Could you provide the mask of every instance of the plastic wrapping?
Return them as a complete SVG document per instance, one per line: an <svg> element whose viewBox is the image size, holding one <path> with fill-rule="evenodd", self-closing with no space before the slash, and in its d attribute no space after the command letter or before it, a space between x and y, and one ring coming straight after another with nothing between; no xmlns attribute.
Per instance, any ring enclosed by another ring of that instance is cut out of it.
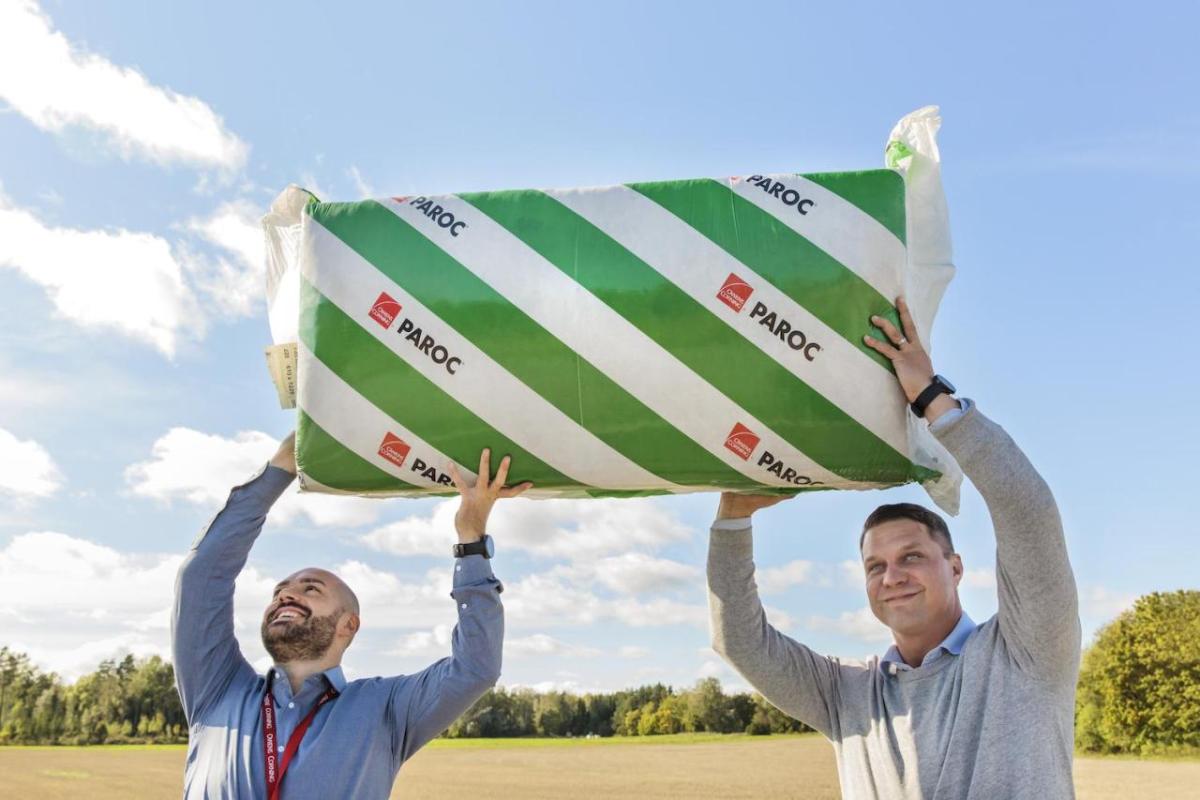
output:
<svg viewBox="0 0 1200 800"><path fill-rule="evenodd" d="M880 487L920 481L943 510L956 512L961 473L954 462L909 410L887 361L862 343L872 313L896 320L894 298L908 297L925 344L942 294L953 273L936 143L937 109L925 108L899 122L886 148L887 169L811 175L753 175L572 190L522 190L323 204L294 185L280 195L266 219L270 319L276 345L297 342L298 408L297 460L305 490L393 496L449 492L448 461L469 477L483 446L514 457L511 481L533 480L532 496L625 496L720 489L781 492Z"/></svg>

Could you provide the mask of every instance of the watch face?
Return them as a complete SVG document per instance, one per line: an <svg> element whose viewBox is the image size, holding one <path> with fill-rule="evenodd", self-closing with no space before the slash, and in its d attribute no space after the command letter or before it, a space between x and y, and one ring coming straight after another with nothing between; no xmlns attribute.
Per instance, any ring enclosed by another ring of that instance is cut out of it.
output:
<svg viewBox="0 0 1200 800"><path fill-rule="evenodd" d="M942 384L948 389L949 393L954 394L956 391L956 389L950 381L943 376L939 375L935 375L935 379Z"/></svg>

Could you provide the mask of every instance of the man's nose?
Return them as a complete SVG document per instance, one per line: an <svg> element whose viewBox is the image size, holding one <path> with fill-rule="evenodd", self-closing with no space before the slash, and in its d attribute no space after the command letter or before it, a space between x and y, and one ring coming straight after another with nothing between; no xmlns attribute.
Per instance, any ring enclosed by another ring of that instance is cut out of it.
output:
<svg viewBox="0 0 1200 800"><path fill-rule="evenodd" d="M883 582L885 586L892 586L904 583L907 579L907 573L900 564L888 564L885 568Z"/></svg>

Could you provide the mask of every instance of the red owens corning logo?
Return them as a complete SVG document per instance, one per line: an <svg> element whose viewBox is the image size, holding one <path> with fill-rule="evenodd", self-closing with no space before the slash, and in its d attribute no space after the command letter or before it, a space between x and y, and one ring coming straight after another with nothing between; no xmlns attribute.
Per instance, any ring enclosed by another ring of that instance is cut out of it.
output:
<svg viewBox="0 0 1200 800"><path fill-rule="evenodd" d="M378 454L398 466L402 466L411 448L411 447L400 438L389 432L385 436L379 448Z"/></svg>
<svg viewBox="0 0 1200 800"><path fill-rule="evenodd" d="M736 312L740 311L754 290L744 281L735 274L730 274L716 295L718 299L722 301Z"/></svg>
<svg viewBox="0 0 1200 800"><path fill-rule="evenodd" d="M401 310L401 304L395 300L386 293L381 293L375 302L369 313L370 317L377 321L380 325L386 329L390 327Z"/></svg>
<svg viewBox="0 0 1200 800"><path fill-rule="evenodd" d="M725 443L725 447L744 460L749 459L761 438L755 434L742 424L736 423L728 435Z"/></svg>
<svg viewBox="0 0 1200 800"><path fill-rule="evenodd" d="M392 200L398 203L402 203L407 200L410 196L392 196Z"/></svg>

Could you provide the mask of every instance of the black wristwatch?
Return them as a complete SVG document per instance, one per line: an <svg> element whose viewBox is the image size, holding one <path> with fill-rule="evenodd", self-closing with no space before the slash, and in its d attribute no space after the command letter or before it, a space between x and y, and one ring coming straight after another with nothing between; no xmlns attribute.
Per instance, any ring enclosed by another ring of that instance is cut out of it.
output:
<svg viewBox="0 0 1200 800"><path fill-rule="evenodd" d="M494 544L492 538L485 533L480 539L469 543L458 543L453 546L453 554L455 558L460 558L470 555L480 555L487 559L491 559L494 554Z"/></svg>
<svg viewBox="0 0 1200 800"><path fill-rule="evenodd" d="M926 410L933 400L942 394L954 394L956 389L947 379L940 375L935 374L930 385L921 392L910 407L916 416L923 418Z"/></svg>

